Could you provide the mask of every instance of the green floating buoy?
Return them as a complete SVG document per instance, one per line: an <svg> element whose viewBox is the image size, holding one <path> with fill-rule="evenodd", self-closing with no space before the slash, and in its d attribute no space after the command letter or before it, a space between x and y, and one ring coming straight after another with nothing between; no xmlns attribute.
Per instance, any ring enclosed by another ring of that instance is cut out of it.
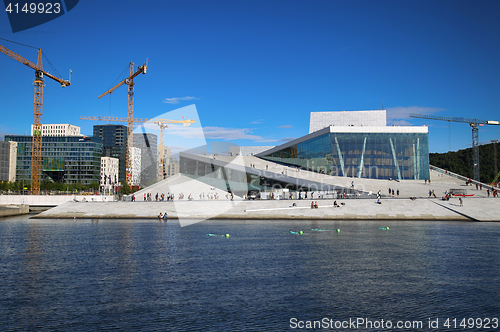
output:
<svg viewBox="0 0 500 332"><path fill-rule="evenodd" d="M229 234L221 235L219 235L210 233L205 235L210 236L219 236L228 238L229 236Z"/></svg>
<svg viewBox="0 0 500 332"><path fill-rule="evenodd" d="M311 229L311 231L316 231L320 232L333 231L340 232L340 229L331 230L329 229Z"/></svg>
<svg viewBox="0 0 500 332"><path fill-rule="evenodd" d="M335 230L337 231L338 234L340 231L340 229Z"/></svg>
<svg viewBox="0 0 500 332"><path fill-rule="evenodd" d="M385 230L389 230L389 227L380 227L377 229Z"/></svg>
<svg viewBox="0 0 500 332"><path fill-rule="evenodd" d="M303 235L303 231L295 232L297 231L290 231L290 234L301 235Z"/></svg>

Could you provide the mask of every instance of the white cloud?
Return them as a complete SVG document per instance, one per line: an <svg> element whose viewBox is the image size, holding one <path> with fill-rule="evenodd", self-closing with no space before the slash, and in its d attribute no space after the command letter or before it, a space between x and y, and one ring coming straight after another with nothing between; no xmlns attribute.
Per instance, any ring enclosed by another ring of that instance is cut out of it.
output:
<svg viewBox="0 0 500 332"><path fill-rule="evenodd" d="M265 120L262 119L258 119L260 120L252 121L251 124L259 124L263 122Z"/></svg>
<svg viewBox="0 0 500 332"><path fill-rule="evenodd" d="M443 111L445 109L435 107L431 107L411 106L407 107L399 106L386 109L387 121L389 124L396 124L395 120L401 120L410 119L409 114L412 113L427 115L429 115ZM407 121L405 125L409 124ZM397 125L403 125L402 123Z"/></svg>
<svg viewBox="0 0 500 332"><path fill-rule="evenodd" d="M175 104L177 104L181 102L181 101L192 100L198 100L199 98L192 96L185 96L187 97L182 97L166 98L164 101L164 103Z"/></svg>
<svg viewBox="0 0 500 332"><path fill-rule="evenodd" d="M284 125L282 126L277 127L279 128L291 128L294 126L290 125Z"/></svg>

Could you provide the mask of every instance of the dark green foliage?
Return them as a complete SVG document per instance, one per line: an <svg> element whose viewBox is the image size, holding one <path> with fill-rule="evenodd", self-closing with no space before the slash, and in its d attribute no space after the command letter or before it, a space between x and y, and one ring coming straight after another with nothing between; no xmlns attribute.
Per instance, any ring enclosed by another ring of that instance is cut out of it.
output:
<svg viewBox="0 0 500 332"><path fill-rule="evenodd" d="M129 186L127 182L124 182L120 188L119 190L122 195L127 195L132 193L133 192L131 187Z"/></svg>
<svg viewBox="0 0 500 332"><path fill-rule="evenodd" d="M473 160L472 148L465 149L454 152L440 153L429 153L429 162L430 164L444 169L464 176L469 178L473 178L472 158ZM480 180L484 183L490 183L496 177L495 169L494 146L493 143L484 145L479 146L480 174ZM497 146L497 162L500 162L500 146Z"/></svg>

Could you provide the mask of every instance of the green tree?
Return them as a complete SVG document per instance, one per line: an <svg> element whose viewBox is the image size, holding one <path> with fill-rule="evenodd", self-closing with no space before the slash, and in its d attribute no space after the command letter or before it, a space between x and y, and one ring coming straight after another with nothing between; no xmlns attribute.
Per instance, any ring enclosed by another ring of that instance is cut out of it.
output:
<svg viewBox="0 0 500 332"><path fill-rule="evenodd" d="M126 181L125 181L120 188L120 193L123 195L128 195L132 193L132 190Z"/></svg>

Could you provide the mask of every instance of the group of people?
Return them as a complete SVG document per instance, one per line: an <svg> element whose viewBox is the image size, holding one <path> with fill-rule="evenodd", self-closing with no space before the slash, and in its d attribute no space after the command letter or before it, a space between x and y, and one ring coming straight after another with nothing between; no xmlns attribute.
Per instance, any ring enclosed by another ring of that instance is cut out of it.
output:
<svg viewBox="0 0 500 332"><path fill-rule="evenodd" d="M160 212L158 216L158 217L160 220L163 219L167 219L168 217L168 215L166 211L163 215L162 212Z"/></svg>
<svg viewBox="0 0 500 332"><path fill-rule="evenodd" d="M316 200L316 202L312 201L311 203L311 207L312 209L317 208L318 208L318 204Z"/></svg>
<svg viewBox="0 0 500 332"><path fill-rule="evenodd" d="M206 200L204 199L211 200L219 200L219 194L217 192L213 193L209 192L205 197L205 193L200 193L199 195L199 199L202 200ZM228 198L228 194L226 194L226 199Z"/></svg>
<svg viewBox="0 0 500 332"><path fill-rule="evenodd" d="M393 196L395 196L395 192L398 198L399 196L399 189L396 190L396 193L394 189L389 188L388 190L389 196L395 197Z"/></svg>
<svg viewBox="0 0 500 332"><path fill-rule="evenodd" d="M487 189L487 194L489 198L490 196L490 192L492 192L491 193L493 197L497 197L498 195L498 190L496 189L492 189L491 191L489 190L491 189Z"/></svg>
<svg viewBox="0 0 500 332"><path fill-rule="evenodd" d="M157 193L154 197L155 201L173 201L175 197L174 193L167 193L167 195ZM205 193L199 193L199 200L219 200L220 196L217 192L213 193L210 192L205 195ZM144 201L150 202L153 201L152 193L144 193ZM226 199L234 199L233 193L226 193ZM178 200L183 200L185 194L181 193L178 196ZM189 201L193 201L194 199L192 194L189 194L188 199ZM135 202L135 195L132 195L132 201Z"/></svg>
<svg viewBox="0 0 500 332"><path fill-rule="evenodd" d="M167 193L167 195L165 196L162 192L160 196L157 192L155 196L155 201L164 201L166 197L167 201L173 201L174 199L174 194ZM152 197L151 193L145 193L144 196L144 201L152 202ZM132 200L135 201L135 197L133 195Z"/></svg>

